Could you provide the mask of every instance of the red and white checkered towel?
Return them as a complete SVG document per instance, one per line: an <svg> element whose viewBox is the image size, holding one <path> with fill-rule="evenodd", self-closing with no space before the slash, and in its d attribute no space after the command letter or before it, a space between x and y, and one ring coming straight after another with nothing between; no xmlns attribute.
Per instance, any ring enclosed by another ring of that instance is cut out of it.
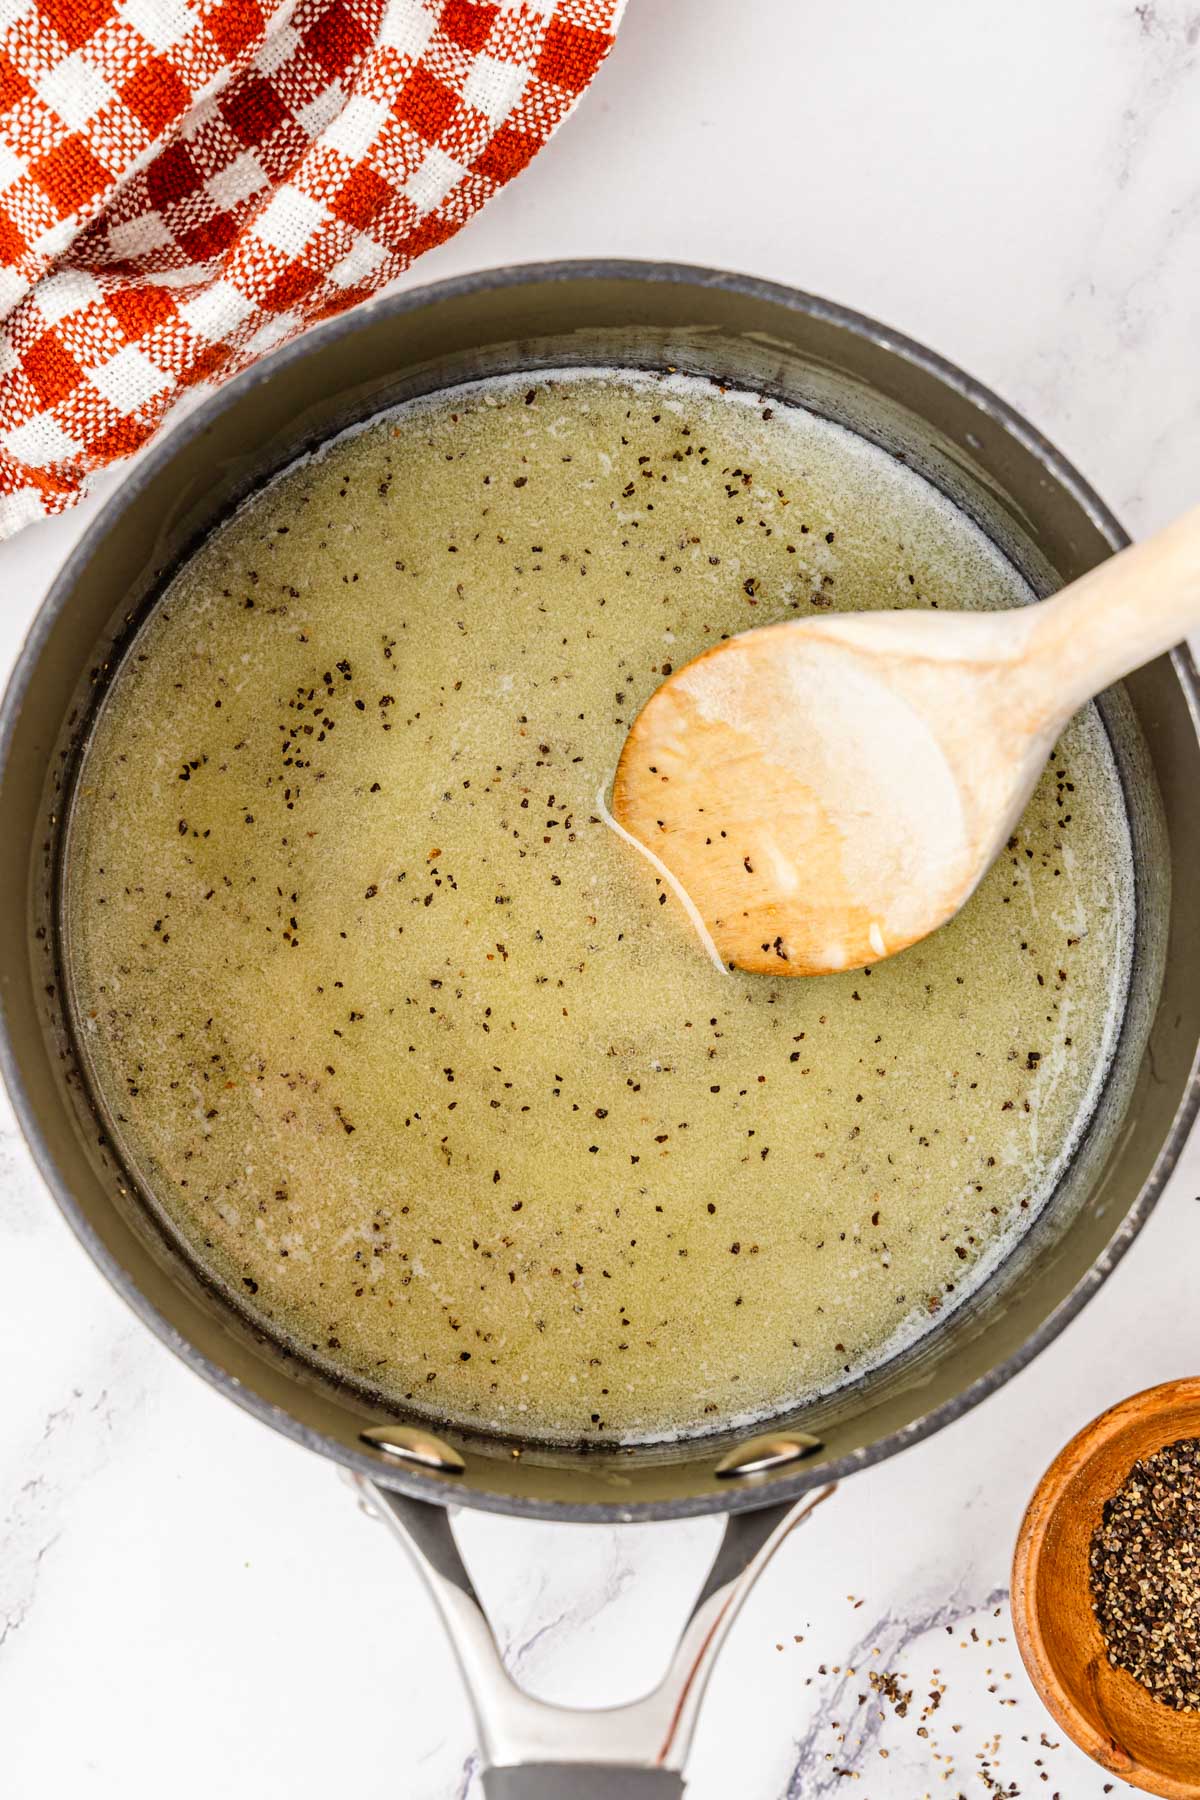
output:
<svg viewBox="0 0 1200 1800"><path fill-rule="evenodd" d="M76 501L91 470L131 453L152 434L181 390L231 373L305 328L366 298L457 229L539 150L588 84L611 44L625 0L0 0L0 537Z"/></svg>

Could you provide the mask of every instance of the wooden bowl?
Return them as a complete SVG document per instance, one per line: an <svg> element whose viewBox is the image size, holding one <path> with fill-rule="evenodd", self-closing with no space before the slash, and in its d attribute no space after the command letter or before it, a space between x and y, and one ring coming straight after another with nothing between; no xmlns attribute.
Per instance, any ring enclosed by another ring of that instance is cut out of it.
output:
<svg viewBox="0 0 1200 1800"><path fill-rule="evenodd" d="M1200 1800L1200 1711L1175 1711L1155 1699L1127 1672L1110 1665L1092 1607L1089 1583L1089 1550L1105 1501L1122 1485L1134 1462L1179 1439L1200 1437L1200 1378L1170 1382L1130 1397L1096 1419L1066 1446L1044 1476L1025 1514L1014 1555L1012 1610L1017 1641L1029 1675L1056 1721L1094 1760L1126 1782L1168 1800Z"/></svg>

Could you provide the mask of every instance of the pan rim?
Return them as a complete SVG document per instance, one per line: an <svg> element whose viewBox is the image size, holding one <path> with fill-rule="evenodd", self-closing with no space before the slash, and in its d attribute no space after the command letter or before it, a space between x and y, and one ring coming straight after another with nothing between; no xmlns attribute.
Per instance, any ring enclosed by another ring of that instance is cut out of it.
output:
<svg viewBox="0 0 1200 1800"><path fill-rule="evenodd" d="M512 1516L592 1523L664 1520L751 1509L795 1500L813 1488L883 1461L961 1418L1025 1367L1067 1327L1119 1262L1150 1215L1174 1167L1200 1106L1200 1073L1195 1055L1183 1095L1150 1174L1099 1259L1018 1350L923 1416L848 1455L751 1488L628 1503L547 1500L461 1486L451 1479L395 1468L309 1426L240 1383L193 1344L151 1301L101 1240L59 1171L18 1068L8 1018L8 996L0 990L0 1072L38 1171L77 1240L145 1326L211 1387L289 1439L373 1481L435 1504L455 1504ZM1027 451L1071 497L1115 553L1130 541L1119 522L1074 466L1007 402L940 355L861 313L794 288L746 275L687 264L602 258L529 263L477 271L389 295L315 328L235 377L159 439L90 523L52 582L19 652L0 705L0 776L7 764L13 733L49 633L63 611L102 538L176 455L227 406L285 368L380 317L395 318L481 291L570 281L629 281L705 287L764 301L834 326L917 366L992 420ZM1194 726L1200 738L1200 677L1186 645L1169 654Z"/></svg>

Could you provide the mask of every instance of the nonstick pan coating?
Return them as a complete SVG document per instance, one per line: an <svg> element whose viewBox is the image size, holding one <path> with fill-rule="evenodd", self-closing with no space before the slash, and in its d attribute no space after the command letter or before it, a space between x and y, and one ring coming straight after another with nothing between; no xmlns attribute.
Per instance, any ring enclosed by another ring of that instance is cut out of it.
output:
<svg viewBox="0 0 1200 1800"><path fill-rule="evenodd" d="M1091 1125L1052 1201L983 1287L908 1353L832 1397L772 1423L818 1440L808 1457L735 1481L716 1472L738 1438L729 1434L628 1450L520 1447L447 1428L441 1435L464 1464L459 1474L394 1462L359 1435L397 1415L271 1342L194 1268L120 1166L91 1103L64 1012L56 926L58 859L71 778L91 709L132 629L189 550L253 488L332 433L404 398L496 373L584 363L683 369L812 407L900 455L973 517L1042 594L1076 577L1126 542L1120 527L1073 469L1006 405L937 357L878 325L813 297L738 276L657 264L568 263L487 272L387 299L320 328L238 378L151 451L87 532L38 615L0 711L0 1059L21 1123L54 1196L90 1254L149 1326L207 1380L278 1430L376 1481L427 1499L559 1519L662 1518L777 1503L886 1456L950 1422L1026 1365L1096 1291L1145 1220L1175 1161L1196 1108L1200 1004L1200 831L1196 672L1185 649L1149 665L1101 703L1123 781L1135 846L1138 920L1130 998L1117 1055Z"/></svg>

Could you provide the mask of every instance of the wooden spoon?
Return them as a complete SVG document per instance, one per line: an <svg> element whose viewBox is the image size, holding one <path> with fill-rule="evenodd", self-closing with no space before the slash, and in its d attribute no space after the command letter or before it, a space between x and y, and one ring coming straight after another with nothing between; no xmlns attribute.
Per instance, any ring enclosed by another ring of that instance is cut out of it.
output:
<svg viewBox="0 0 1200 1800"><path fill-rule="evenodd" d="M774 975L813 975L868 965L925 937L961 909L1012 832L1061 729L1074 711L1104 686L1180 641L1200 620L1200 511L1199 507L1158 535L1120 553L1046 601L1010 610L956 613L901 611L830 615L772 625L723 641L670 676L648 701L628 733L614 781L613 812L619 824L666 867L696 907L722 959L731 966Z"/></svg>

